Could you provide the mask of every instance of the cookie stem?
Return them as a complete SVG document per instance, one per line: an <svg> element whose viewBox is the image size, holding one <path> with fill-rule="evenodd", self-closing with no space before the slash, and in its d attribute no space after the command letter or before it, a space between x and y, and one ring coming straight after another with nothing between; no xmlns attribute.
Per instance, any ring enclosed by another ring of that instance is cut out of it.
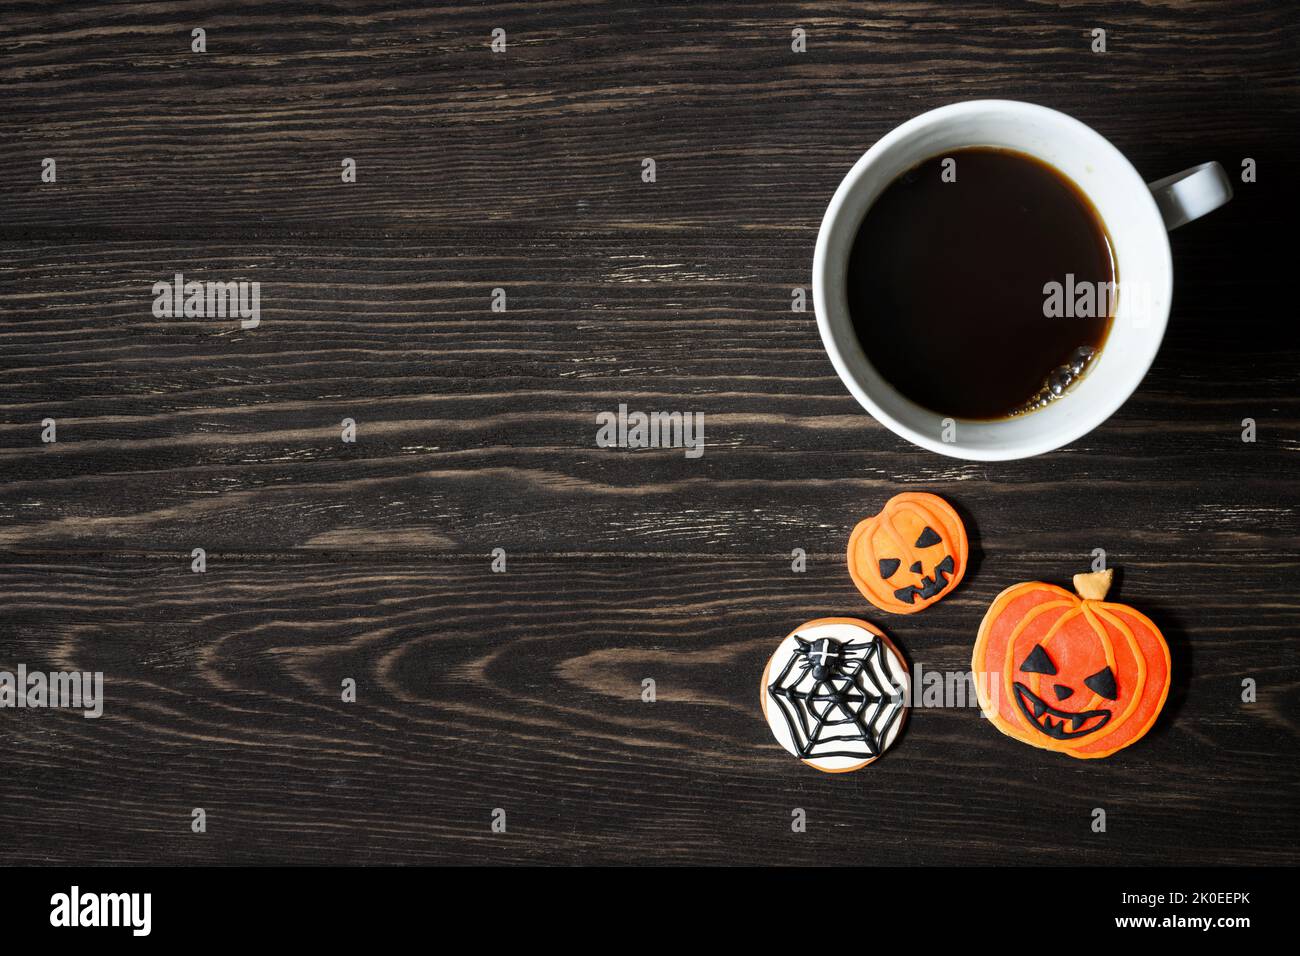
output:
<svg viewBox="0 0 1300 956"><path fill-rule="evenodd" d="M1076 591L1083 600L1099 601L1104 600L1112 584L1113 570L1108 568L1102 571L1087 573L1081 573L1073 575L1073 583Z"/></svg>

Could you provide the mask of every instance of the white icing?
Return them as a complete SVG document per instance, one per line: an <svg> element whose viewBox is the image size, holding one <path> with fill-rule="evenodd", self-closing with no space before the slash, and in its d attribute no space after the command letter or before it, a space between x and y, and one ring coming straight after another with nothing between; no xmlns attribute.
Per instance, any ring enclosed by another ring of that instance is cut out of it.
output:
<svg viewBox="0 0 1300 956"><path fill-rule="evenodd" d="M882 705L869 725L880 740L880 754L889 748L899 734L910 697L910 678L904 662L888 643L859 625L844 623L823 623L801 628L783 640L770 660L762 689L768 724L779 743L791 754L799 756L800 750L782 713L783 709L800 704L772 695L771 688L799 650L799 639L810 644L825 638L850 647L845 650L846 661L863 660L861 678L864 686L887 698L901 695L901 699ZM814 766L830 771L854 768L874 758L865 741L839 740L815 746L804 759ZM796 662L781 685L804 693L818 683ZM842 711L833 708L828 723L845 719ZM818 755L819 750L847 751L852 755ZM813 718L805 708L804 717ZM838 736L831 726L830 734Z"/></svg>

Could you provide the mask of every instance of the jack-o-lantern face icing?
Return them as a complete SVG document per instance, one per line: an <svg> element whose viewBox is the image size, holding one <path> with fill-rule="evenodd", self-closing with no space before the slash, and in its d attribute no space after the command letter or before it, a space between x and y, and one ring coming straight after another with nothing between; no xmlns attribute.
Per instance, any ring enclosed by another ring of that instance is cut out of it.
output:
<svg viewBox="0 0 1300 956"><path fill-rule="evenodd" d="M1032 745L1081 758L1103 758L1141 738L1153 725L1168 695L1170 655L1162 634L1148 618L1127 605L1104 602L1112 571L1075 575L1076 595L1050 584L1031 582L1010 587L995 599L981 625L972 660L976 689L985 713L1001 732Z"/></svg>
<svg viewBox="0 0 1300 956"><path fill-rule="evenodd" d="M863 595L875 606L890 613L909 614L927 607L955 588L963 575L967 564L968 542L963 523L949 504L940 497L931 494L908 492L892 497L878 514L859 523L850 536L848 548L848 566L851 577Z"/></svg>

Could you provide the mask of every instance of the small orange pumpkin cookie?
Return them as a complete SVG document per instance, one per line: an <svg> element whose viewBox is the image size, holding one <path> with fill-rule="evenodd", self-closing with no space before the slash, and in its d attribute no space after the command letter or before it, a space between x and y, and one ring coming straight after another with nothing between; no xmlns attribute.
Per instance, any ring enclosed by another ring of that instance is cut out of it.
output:
<svg viewBox="0 0 1300 956"><path fill-rule="evenodd" d="M945 500L933 494L908 492L896 495L887 502L878 514L859 523L850 535L847 558L849 573L861 593L875 606L890 613L911 614L930 606L956 587L967 569L968 539L961 518Z"/></svg>
<svg viewBox="0 0 1300 956"><path fill-rule="evenodd" d="M1139 740L1154 724L1167 698L1171 665L1169 650L1160 630L1144 615L1127 605L1103 602L1113 576L1111 570L1074 576L1077 596L1060 587L1040 582L1019 583L1003 591L992 603L981 624L972 659L976 688L984 713L1001 732L1028 744L1079 758L1103 758Z"/></svg>

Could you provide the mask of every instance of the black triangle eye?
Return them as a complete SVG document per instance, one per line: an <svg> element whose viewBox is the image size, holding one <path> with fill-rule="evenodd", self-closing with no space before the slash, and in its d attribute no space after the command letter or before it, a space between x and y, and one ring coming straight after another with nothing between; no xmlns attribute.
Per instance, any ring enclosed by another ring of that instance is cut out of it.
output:
<svg viewBox="0 0 1300 956"><path fill-rule="evenodd" d="M1036 645L1027 657L1020 668L1022 672L1050 675L1057 675L1057 668L1040 645Z"/></svg>
<svg viewBox="0 0 1300 956"><path fill-rule="evenodd" d="M1117 700L1117 687L1114 675L1111 668L1107 667L1084 680L1085 685L1103 698L1110 700Z"/></svg>
<svg viewBox="0 0 1300 956"><path fill-rule="evenodd" d="M941 543L942 538L928 526L926 526L923 530L915 543L914 547L930 547Z"/></svg>
<svg viewBox="0 0 1300 956"><path fill-rule="evenodd" d="M879 568L880 574L883 579L888 579L897 571L900 565L900 559L879 559Z"/></svg>

